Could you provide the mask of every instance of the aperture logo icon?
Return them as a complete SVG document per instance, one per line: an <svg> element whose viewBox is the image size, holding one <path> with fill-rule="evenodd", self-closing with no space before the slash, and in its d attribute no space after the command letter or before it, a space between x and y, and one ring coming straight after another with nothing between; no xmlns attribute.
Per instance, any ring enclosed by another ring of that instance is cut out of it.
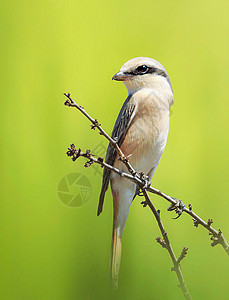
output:
<svg viewBox="0 0 229 300"><path fill-rule="evenodd" d="M58 196L61 202L65 205L69 207L78 207L84 205L89 199L91 195L92 191L91 183L88 178L84 175L80 173L70 173L62 178L59 183L58 186Z"/></svg>

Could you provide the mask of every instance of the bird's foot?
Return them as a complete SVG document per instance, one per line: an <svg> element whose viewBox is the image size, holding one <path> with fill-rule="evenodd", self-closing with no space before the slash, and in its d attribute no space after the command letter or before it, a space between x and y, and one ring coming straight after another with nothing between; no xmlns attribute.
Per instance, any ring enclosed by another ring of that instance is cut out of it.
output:
<svg viewBox="0 0 229 300"><path fill-rule="evenodd" d="M143 190L147 188L151 185L151 181L150 183L148 175L145 175L144 172L140 172L139 174L139 178L142 182L143 183L143 187L141 189Z"/></svg>
<svg viewBox="0 0 229 300"><path fill-rule="evenodd" d="M137 195L141 197L145 196L144 195L142 191L140 190L139 190L136 195Z"/></svg>
<svg viewBox="0 0 229 300"><path fill-rule="evenodd" d="M185 207L184 203L182 201L175 198L172 198L177 201L176 204L174 204L172 203L167 210L170 211L176 210L174 211L176 212L178 216L172 219L178 219L182 214Z"/></svg>
<svg viewBox="0 0 229 300"><path fill-rule="evenodd" d="M144 196L143 191L150 187L151 185L151 181L148 180L148 178L145 178L144 181L145 183L143 187L136 192L136 195L141 196L141 197Z"/></svg>
<svg viewBox="0 0 229 300"><path fill-rule="evenodd" d="M142 190L149 188L151 186L151 182L148 177L147 175L144 180L144 187L143 185Z"/></svg>
<svg viewBox="0 0 229 300"><path fill-rule="evenodd" d="M146 207L148 205L147 202L148 201L143 201L140 203L144 206L142 207Z"/></svg>

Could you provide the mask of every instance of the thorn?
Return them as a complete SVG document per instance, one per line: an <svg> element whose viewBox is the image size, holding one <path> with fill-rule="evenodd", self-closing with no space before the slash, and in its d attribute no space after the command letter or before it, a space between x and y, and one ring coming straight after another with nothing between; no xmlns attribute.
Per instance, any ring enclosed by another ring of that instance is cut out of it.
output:
<svg viewBox="0 0 229 300"><path fill-rule="evenodd" d="M207 223L209 227L210 227L213 222L213 219L208 219Z"/></svg>
<svg viewBox="0 0 229 300"><path fill-rule="evenodd" d="M196 227L198 227L199 223L200 225L199 221L193 218L192 220L193 220L195 228Z"/></svg>
<svg viewBox="0 0 229 300"><path fill-rule="evenodd" d="M94 124L90 125L91 129L96 130L94 129L98 127L102 125L100 124L99 124L97 119L94 119L93 123Z"/></svg>

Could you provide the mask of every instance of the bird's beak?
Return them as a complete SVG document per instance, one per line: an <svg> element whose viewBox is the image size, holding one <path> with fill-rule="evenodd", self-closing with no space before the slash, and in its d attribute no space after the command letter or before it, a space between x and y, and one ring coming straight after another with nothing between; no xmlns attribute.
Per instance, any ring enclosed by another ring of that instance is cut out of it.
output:
<svg viewBox="0 0 229 300"><path fill-rule="evenodd" d="M116 73L112 78L112 80L121 81L125 81L129 79L129 78L133 76L129 74L126 74L120 71L121 72Z"/></svg>

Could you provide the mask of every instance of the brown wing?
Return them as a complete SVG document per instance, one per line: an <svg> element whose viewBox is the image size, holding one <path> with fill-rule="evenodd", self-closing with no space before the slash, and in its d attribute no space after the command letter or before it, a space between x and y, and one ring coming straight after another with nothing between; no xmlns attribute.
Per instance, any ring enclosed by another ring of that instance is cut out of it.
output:
<svg viewBox="0 0 229 300"><path fill-rule="evenodd" d="M127 99L125 101L123 105L116 121L114 127L111 137L116 139L119 146L121 146L126 135L128 129L133 118L135 109L135 105L132 103L130 103L130 98L131 100L132 95L129 95ZM99 201L97 216L99 216L102 211L104 200L105 194L108 188L110 176L110 171L106 169L104 169L103 174L102 186ZM108 147L105 160L108 164L113 165L117 154L116 151L110 143Z"/></svg>

